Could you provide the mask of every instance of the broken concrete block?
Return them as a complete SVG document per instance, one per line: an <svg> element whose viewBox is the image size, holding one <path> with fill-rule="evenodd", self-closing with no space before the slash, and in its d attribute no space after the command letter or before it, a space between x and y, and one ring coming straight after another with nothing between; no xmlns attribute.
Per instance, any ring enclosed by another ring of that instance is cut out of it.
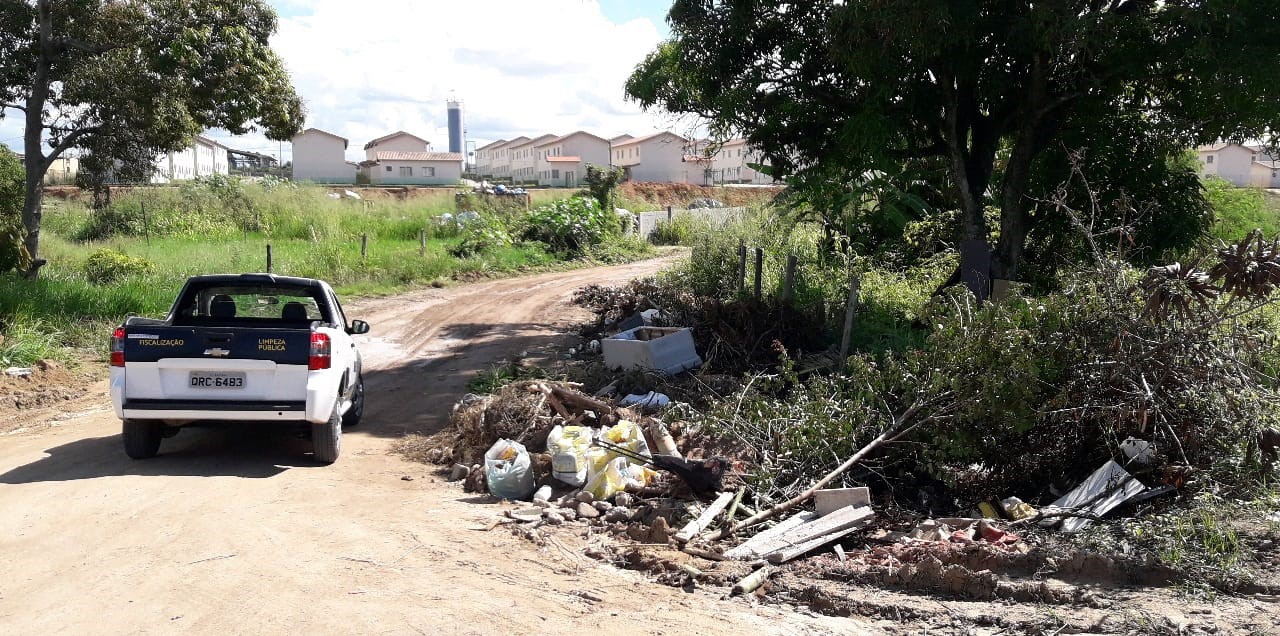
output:
<svg viewBox="0 0 1280 636"><path fill-rule="evenodd" d="M863 506L869 506L871 502L869 488L862 487L846 488L818 490L814 496L816 510L819 516L825 516L837 510L850 506L858 507Z"/></svg>
<svg viewBox="0 0 1280 636"><path fill-rule="evenodd" d="M645 326L624 331L602 341L602 348L605 366L610 369L656 369L672 375L701 366L704 361L697 355L691 331L685 328L650 327Z"/></svg>
<svg viewBox="0 0 1280 636"><path fill-rule="evenodd" d="M580 502L576 508L578 516L585 519L593 519L600 516L600 511L590 504L585 502Z"/></svg>
<svg viewBox="0 0 1280 636"><path fill-rule="evenodd" d="M609 502L605 501L596 501L591 504L595 509L601 512L607 512L615 506Z"/></svg>
<svg viewBox="0 0 1280 636"><path fill-rule="evenodd" d="M616 494L613 501L614 505L624 507L631 507L634 501L634 497L629 493L625 492L621 492Z"/></svg>
<svg viewBox="0 0 1280 636"><path fill-rule="evenodd" d="M545 516L546 522L551 525L559 525L565 523L565 517L555 510L547 510Z"/></svg>
<svg viewBox="0 0 1280 636"><path fill-rule="evenodd" d="M454 464L451 469L449 481L454 482L462 480L466 478L470 472L470 468L462 464Z"/></svg>
<svg viewBox="0 0 1280 636"><path fill-rule="evenodd" d="M621 507L613 507L604 514L604 519L609 522L625 522L630 519L631 513L630 509Z"/></svg>
<svg viewBox="0 0 1280 636"><path fill-rule="evenodd" d="M576 496L577 501L584 503L592 503L594 500L594 495L588 491L584 490L577 493Z"/></svg>

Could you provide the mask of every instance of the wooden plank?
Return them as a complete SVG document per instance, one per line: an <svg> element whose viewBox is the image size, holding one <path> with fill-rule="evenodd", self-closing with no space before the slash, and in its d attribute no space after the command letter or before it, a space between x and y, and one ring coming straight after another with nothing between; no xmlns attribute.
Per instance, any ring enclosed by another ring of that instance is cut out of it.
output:
<svg viewBox="0 0 1280 636"><path fill-rule="evenodd" d="M764 557L773 564L780 564L818 549L855 531L864 528L873 521L874 513L871 513L860 520L848 526L814 538L799 544L769 554ZM870 508L861 508L857 509L870 511Z"/></svg>
<svg viewBox="0 0 1280 636"><path fill-rule="evenodd" d="M779 536L756 549L757 554L767 555L803 544L817 538L828 535L852 526L862 524L874 517L874 511L869 507L848 507L801 525Z"/></svg>
<svg viewBox="0 0 1280 636"><path fill-rule="evenodd" d="M797 527L818 517L817 512L804 512L785 519L774 526L759 533L747 541L725 552L726 558L748 560L758 558L763 555L757 549L770 543L777 537Z"/></svg>
<svg viewBox="0 0 1280 636"><path fill-rule="evenodd" d="M696 519L685 525L675 536L676 540L682 543L689 541L709 526L714 520L729 504L734 496L734 492L725 492L719 494L716 500Z"/></svg>

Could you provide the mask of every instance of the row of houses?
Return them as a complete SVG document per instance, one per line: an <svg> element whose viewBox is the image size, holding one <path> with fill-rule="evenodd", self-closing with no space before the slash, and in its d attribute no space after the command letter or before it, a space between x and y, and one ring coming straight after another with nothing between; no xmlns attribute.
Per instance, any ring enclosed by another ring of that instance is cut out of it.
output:
<svg viewBox="0 0 1280 636"><path fill-rule="evenodd" d="M582 184L587 165L622 167L627 181L708 185L728 183L772 184L775 180L750 166L762 162L760 155L749 147L745 139L734 139L715 146L707 140L694 140L666 131L639 137L624 135L608 139L583 131L576 131L565 135L546 134L533 138L522 136L509 140L502 139L476 149L475 170L479 177L556 187L576 187Z"/></svg>
<svg viewBox="0 0 1280 636"><path fill-rule="evenodd" d="M1197 148L1201 173L1207 176L1216 176L1242 187L1280 188L1280 160L1261 146L1225 142L1204 146Z"/></svg>
<svg viewBox="0 0 1280 636"><path fill-rule="evenodd" d="M374 185L454 185L461 182L464 158L462 153L433 152L429 141L405 131L398 131L370 141L364 146L366 160L357 163L345 160L349 139L315 128L308 128L292 138L293 164L293 180L298 181L351 184L359 182Z"/></svg>

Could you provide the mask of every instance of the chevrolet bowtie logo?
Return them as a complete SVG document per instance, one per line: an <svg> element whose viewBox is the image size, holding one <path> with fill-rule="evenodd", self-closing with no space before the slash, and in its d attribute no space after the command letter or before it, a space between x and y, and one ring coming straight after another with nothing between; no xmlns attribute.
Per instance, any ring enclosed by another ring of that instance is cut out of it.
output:
<svg viewBox="0 0 1280 636"><path fill-rule="evenodd" d="M229 351L221 348L212 348L204 351L204 355L208 356L217 357L227 357L230 353Z"/></svg>

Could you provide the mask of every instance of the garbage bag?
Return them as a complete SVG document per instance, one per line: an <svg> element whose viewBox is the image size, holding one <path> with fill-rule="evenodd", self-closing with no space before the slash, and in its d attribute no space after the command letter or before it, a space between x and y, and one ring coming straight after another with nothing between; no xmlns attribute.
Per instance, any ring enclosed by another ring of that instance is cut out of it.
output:
<svg viewBox="0 0 1280 636"><path fill-rule="evenodd" d="M626 448L634 453L646 456L651 456L650 450L645 439L643 431L639 425L628 420L622 420L605 431L602 437L612 444Z"/></svg>
<svg viewBox="0 0 1280 636"><path fill-rule="evenodd" d="M591 428L576 426L563 427L558 425L550 431L547 440L547 448L552 457L552 474L554 478L573 486L582 486L587 479L588 465L586 454L590 446L593 432Z"/></svg>
<svg viewBox="0 0 1280 636"><path fill-rule="evenodd" d="M486 481L490 493L498 497L515 500L527 500L536 489L532 471L531 458L526 448L520 443L506 439L499 439L485 454Z"/></svg>

